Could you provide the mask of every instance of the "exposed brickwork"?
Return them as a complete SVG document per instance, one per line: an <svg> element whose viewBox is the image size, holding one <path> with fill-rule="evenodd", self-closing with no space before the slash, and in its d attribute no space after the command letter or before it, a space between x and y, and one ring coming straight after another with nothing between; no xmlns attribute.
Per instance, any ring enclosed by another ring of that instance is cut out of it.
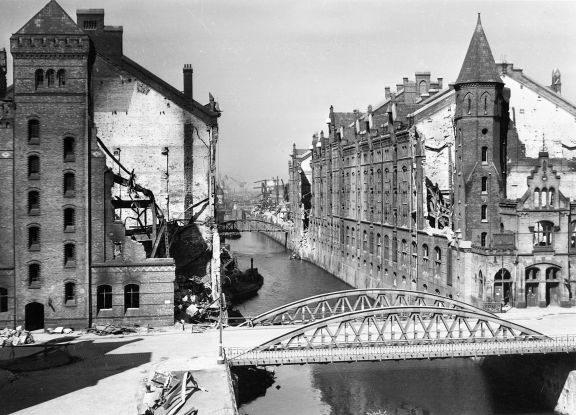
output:
<svg viewBox="0 0 576 415"><path fill-rule="evenodd" d="M185 214L209 223L213 213L212 187L209 180L217 135L218 107L211 96L209 106L201 105L122 55L122 29L105 27L103 10L95 17L91 11L78 12L81 27L86 19L96 19L99 23L82 31L56 2L52 1L11 38L11 50L14 60L14 89L2 87L0 105L0 176L4 180L0 192L0 206L5 218L0 227L4 249L0 254L0 287L8 290L8 311L0 310L0 326L14 322L35 328L65 324L78 328L94 322L171 324L173 319L175 266L172 258L148 258L143 245L125 236L126 230L112 204L113 196L125 196L113 182L118 166L109 160L98 142L98 137L112 152L116 147L121 162L134 171L137 184L152 191L165 216L184 219ZM112 286L112 310L97 310L99 285ZM125 309L124 286L135 283L139 290L139 307ZM204 242L202 252L211 245L212 235L209 225L201 225L197 231ZM65 209L73 209L72 223L65 227ZM203 265L210 273L209 258L202 257ZM72 147L63 145L65 138L74 142ZM193 210L189 206L206 199Z"/></svg>

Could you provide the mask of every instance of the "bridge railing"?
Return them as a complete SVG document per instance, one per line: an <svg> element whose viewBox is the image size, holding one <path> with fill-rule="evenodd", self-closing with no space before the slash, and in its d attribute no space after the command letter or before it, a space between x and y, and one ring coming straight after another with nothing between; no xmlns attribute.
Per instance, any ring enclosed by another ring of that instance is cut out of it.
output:
<svg viewBox="0 0 576 415"><path fill-rule="evenodd" d="M333 347L299 348L273 348L266 350L260 350L232 347L226 348L226 355L231 365L271 365L334 362L422 359L503 355L536 354L576 352L576 335L566 335L568 336L547 337L519 340L514 339L495 341L491 338L484 341L477 339L477 341L443 342L419 340L417 344L406 341L399 341L392 345L376 344L359 346L358 343L342 344Z"/></svg>

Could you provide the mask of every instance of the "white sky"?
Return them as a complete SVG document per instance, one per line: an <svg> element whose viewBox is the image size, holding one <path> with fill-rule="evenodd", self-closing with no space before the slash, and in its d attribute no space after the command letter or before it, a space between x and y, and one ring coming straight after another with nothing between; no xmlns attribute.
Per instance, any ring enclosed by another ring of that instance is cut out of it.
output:
<svg viewBox="0 0 576 415"><path fill-rule="evenodd" d="M550 84L552 68L558 67L562 74L563 96L576 103L576 1L474 1L290 0L58 0L74 20L76 8L105 8L107 25L124 25L124 54L158 75L176 87L182 90L182 65L190 62L194 68L194 98L204 104L208 102L208 92L213 92L223 111L220 121L219 171L244 180L256 180L274 176L287 177L288 156L294 142L299 147L309 147L313 133L323 128L331 104L338 111L364 110L382 100L385 86L394 86L407 76L413 79L415 71L430 71L433 79L443 76L445 86L456 79L476 23L477 13L481 12L483 26L496 61L506 60L523 69L528 76L545 85ZM0 18L0 46L9 49L9 37L46 4L47 0L2 0Z"/></svg>

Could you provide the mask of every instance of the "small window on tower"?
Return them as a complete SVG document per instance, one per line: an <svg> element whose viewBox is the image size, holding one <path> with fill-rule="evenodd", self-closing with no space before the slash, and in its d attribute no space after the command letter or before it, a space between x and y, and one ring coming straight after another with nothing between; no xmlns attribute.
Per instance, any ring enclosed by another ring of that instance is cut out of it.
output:
<svg viewBox="0 0 576 415"><path fill-rule="evenodd" d="M86 30L96 30L97 28L97 21L93 20L86 20L85 22L84 20L83 29Z"/></svg>
<svg viewBox="0 0 576 415"><path fill-rule="evenodd" d="M488 182L488 178L486 177L482 177L481 182L481 190L484 194L485 193L487 192Z"/></svg>
<svg viewBox="0 0 576 415"><path fill-rule="evenodd" d="M488 147L482 147L481 152L481 159L482 163L487 163L488 161Z"/></svg>
<svg viewBox="0 0 576 415"><path fill-rule="evenodd" d="M481 208L481 220L483 221L487 221L487 205L482 205Z"/></svg>
<svg viewBox="0 0 576 415"><path fill-rule="evenodd" d="M73 137L65 137L64 140L64 150L63 154L65 163L66 162L71 162L75 161L75 141Z"/></svg>
<svg viewBox="0 0 576 415"><path fill-rule="evenodd" d="M58 86L61 87L65 86L66 82L66 71L62 69L59 69L57 73Z"/></svg>
<svg viewBox="0 0 576 415"><path fill-rule="evenodd" d="M487 236L487 232L482 232L480 238L480 242L482 247L485 247L486 245Z"/></svg>
<svg viewBox="0 0 576 415"><path fill-rule="evenodd" d="M53 87L55 82L55 71L52 69L50 69L46 71L46 78L47 86L49 87Z"/></svg>
<svg viewBox="0 0 576 415"><path fill-rule="evenodd" d="M39 89L38 88L43 86L44 82L44 71L41 69L39 69L35 71L35 89Z"/></svg>
<svg viewBox="0 0 576 415"><path fill-rule="evenodd" d="M69 172L64 174L63 187L64 193L64 197L74 197L75 195L75 177L74 173Z"/></svg>

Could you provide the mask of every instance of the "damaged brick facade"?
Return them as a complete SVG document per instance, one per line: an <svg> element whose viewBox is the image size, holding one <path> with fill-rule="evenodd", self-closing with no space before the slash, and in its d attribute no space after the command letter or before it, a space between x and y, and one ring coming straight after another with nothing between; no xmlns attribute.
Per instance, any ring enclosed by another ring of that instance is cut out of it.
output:
<svg viewBox="0 0 576 415"><path fill-rule="evenodd" d="M551 87L541 86L509 63L496 64L479 18L456 82L444 89L441 79L432 82L428 73L416 73L414 79L397 84L395 93L386 87L384 101L362 112L339 113L330 108L327 133L314 134L309 152L294 149L289 167L294 193L291 199L295 224L291 239L292 249L357 288L383 287L422 290L488 307L504 303L518 307L574 306L575 282L571 275L576 247L576 221L573 217L576 197L575 142L569 133L576 127L576 107L560 95L560 71L553 70ZM312 192L311 209L305 210L303 186L310 180ZM301 175L299 171L311 156L310 175ZM308 213L310 220L308 228L303 223Z"/></svg>
<svg viewBox="0 0 576 415"><path fill-rule="evenodd" d="M191 66L184 68L184 93L178 90L123 55L123 27L105 26L103 9L78 10L75 23L56 1L51 1L11 37L10 45L14 66L13 86L6 86L6 52L0 51L0 172L4 185L0 190L0 206L5 220L0 224L4 249L0 254L0 326L24 324L28 329L59 326L84 327L93 323L172 324L176 265L170 254L150 254L166 250L166 240L158 237L163 229L175 229L193 219L203 224L195 227L202 240L202 254L211 247L213 235L210 224L214 215L212 180L220 110L212 97L206 106L193 100ZM210 274L210 258L203 257L202 272ZM157 222L167 224L164 228L155 228Z"/></svg>

